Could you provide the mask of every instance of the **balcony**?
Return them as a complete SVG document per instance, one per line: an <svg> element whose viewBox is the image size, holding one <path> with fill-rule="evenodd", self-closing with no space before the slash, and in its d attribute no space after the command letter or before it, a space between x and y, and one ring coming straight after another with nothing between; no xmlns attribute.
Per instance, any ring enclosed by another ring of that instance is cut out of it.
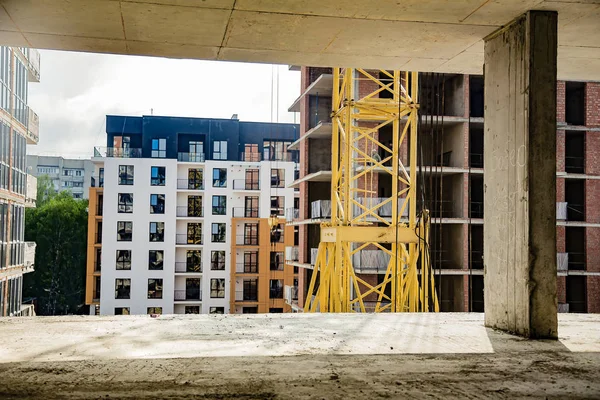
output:
<svg viewBox="0 0 600 400"><path fill-rule="evenodd" d="M104 187L104 178L102 177L96 176L92 176L91 179L91 187L96 187L100 188Z"/></svg>
<svg viewBox="0 0 600 400"><path fill-rule="evenodd" d="M181 162L186 162L201 163L205 162L205 154L203 153L199 153L179 152L178 155L178 161Z"/></svg>
<svg viewBox="0 0 600 400"><path fill-rule="evenodd" d="M25 207L35 207L37 199L37 179L34 175L27 174L27 181L25 199Z"/></svg>
<svg viewBox="0 0 600 400"><path fill-rule="evenodd" d="M181 245L202 245L203 240L202 239L202 235L194 236L189 236L186 234L176 234L176 244Z"/></svg>
<svg viewBox="0 0 600 400"><path fill-rule="evenodd" d="M130 148L106 147L95 147L93 157L121 158L142 158L142 148Z"/></svg>
<svg viewBox="0 0 600 400"><path fill-rule="evenodd" d="M241 274L257 274L258 272L258 264L256 263L240 263L236 264L236 273Z"/></svg>
<svg viewBox="0 0 600 400"><path fill-rule="evenodd" d="M236 291L235 294L235 300L236 302L240 302L251 301L256 302L258 298L257 293L256 291Z"/></svg>
<svg viewBox="0 0 600 400"><path fill-rule="evenodd" d="M299 217L299 209L295 208L288 208L287 210L286 208L285 214L286 222L292 222L298 219Z"/></svg>
<svg viewBox="0 0 600 400"><path fill-rule="evenodd" d="M178 217L200 218L203 217L203 208L194 208L190 209L189 207L185 206L177 206L176 215Z"/></svg>
<svg viewBox="0 0 600 400"><path fill-rule="evenodd" d="M241 153L240 154L240 161L251 162L259 162L262 160L262 156L260 153L250 152L243 152Z"/></svg>
<svg viewBox="0 0 600 400"><path fill-rule="evenodd" d="M297 246L287 246L285 249L285 261L299 262L299 247Z"/></svg>
<svg viewBox="0 0 600 400"><path fill-rule="evenodd" d="M259 210L260 209L256 208L234 207L232 210L232 214L234 218L259 218Z"/></svg>
<svg viewBox="0 0 600 400"><path fill-rule="evenodd" d="M181 301L200 302L202 299L202 294L200 289L186 289L182 290L175 290L174 293L174 300L177 301Z"/></svg>
<svg viewBox="0 0 600 400"><path fill-rule="evenodd" d="M39 117L32 109L28 107L27 110L27 144L37 144L39 141Z"/></svg>
<svg viewBox="0 0 600 400"><path fill-rule="evenodd" d="M236 235L236 245L243 246L258 246L259 242L259 238L258 234L254 235Z"/></svg>
<svg viewBox="0 0 600 400"><path fill-rule="evenodd" d="M204 190L204 183L196 180L181 179L177 179L177 189L184 190Z"/></svg>
<svg viewBox="0 0 600 400"><path fill-rule="evenodd" d="M260 181L258 180L253 180L239 179L237 180L233 180L233 190L249 190L256 191L260 190Z"/></svg>
<svg viewBox="0 0 600 400"><path fill-rule="evenodd" d="M24 266L30 271L28 272L33 271L34 266L35 262L36 244L35 242L25 242L24 251Z"/></svg>
<svg viewBox="0 0 600 400"><path fill-rule="evenodd" d="M200 264L193 264L185 262L176 262L175 265L175 272L178 273L187 273L191 274L198 273L202 273L202 265Z"/></svg>
<svg viewBox="0 0 600 400"><path fill-rule="evenodd" d="M24 48L23 52L26 58L27 62L28 78L29 82L40 82L40 55L37 49L31 48Z"/></svg>
<svg viewBox="0 0 600 400"><path fill-rule="evenodd" d="M319 200L311 202L311 219L318 219L331 218L331 200Z"/></svg>

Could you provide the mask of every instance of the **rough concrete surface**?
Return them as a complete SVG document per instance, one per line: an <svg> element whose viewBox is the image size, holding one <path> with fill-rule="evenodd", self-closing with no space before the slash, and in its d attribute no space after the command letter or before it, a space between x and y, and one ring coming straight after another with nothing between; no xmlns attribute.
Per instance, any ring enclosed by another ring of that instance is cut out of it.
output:
<svg viewBox="0 0 600 400"><path fill-rule="evenodd" d="M600 315L560 315L558 341L529 341L483 327L483 314L449 314L314 315L163 316L155 319L146 316L114 317L43 317L0 320L0 399L23 398L133 398L300 399L441 398L515 398L532 396L542 398L600 398Z"/></svg>

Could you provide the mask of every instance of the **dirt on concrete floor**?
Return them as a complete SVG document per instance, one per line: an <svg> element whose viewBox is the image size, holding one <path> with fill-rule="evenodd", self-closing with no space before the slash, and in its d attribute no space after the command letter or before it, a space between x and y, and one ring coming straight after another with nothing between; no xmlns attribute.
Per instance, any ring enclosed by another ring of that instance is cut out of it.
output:
<svg viewBox="0 0 600 400"><path fill-rule="evenodd" d="M575 353L564 351L557 345L556 351L502 352L483 354L371 355L313 355L266 357L221 357L154 359L130 359L34 362L23 362L0 364L0 399L36 398L43 399L97 399L116 398L123 399L144 398L177 399L197 398L204 399L360 399L387 398L518 398L529 397L562 399L569 398L600 398L600 353L592 352Z"/></svg>

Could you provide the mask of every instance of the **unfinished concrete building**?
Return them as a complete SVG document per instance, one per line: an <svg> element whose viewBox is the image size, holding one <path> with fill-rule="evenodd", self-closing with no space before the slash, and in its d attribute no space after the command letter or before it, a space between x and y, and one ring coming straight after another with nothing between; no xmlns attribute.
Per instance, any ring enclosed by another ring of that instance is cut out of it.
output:
<svg viewBox="0 0 600 400"><path fill-rule="evenodd" d="M484 81L482 76L455 74L421 74L419 149L419 178L425 206L429 208L432 215L431 254L441 311L484 311L483 247L484 185ZM600 193L600 159L594 154L600 152L600 84L591 82L557 82L557 178L556 185L557 261L558 269L557 284L559 312L600 312L600 207L594 200ZM300 177L291 185L300 189L299 210L288 210L288 224L298 227L299 245L286 251L286 263L300 268L298 300L291 303L296 310L303 309L320 239L320 224L331 217L331 115L332 72L330 68L310 67L290 67L301 71L301 95L288 110L300 113L300 138L289 147L300 152ZM387 262L384 252L368 248L361 251L354 262L361 278L375 283L382 280ZM383 198L390 195L390 181L373 176L378 195ZM378 139L385 144L387 132L380 130ZM519 154L508 154L508 160L518 162ZM401 155L403 162L409 162L405 148Z"/></svg>

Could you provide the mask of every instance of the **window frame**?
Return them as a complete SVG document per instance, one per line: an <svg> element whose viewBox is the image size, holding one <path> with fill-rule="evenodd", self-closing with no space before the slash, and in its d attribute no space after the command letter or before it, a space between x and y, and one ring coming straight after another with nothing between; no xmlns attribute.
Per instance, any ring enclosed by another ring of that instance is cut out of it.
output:
<svg viewBox="0 0 600 400"><path fill-rule="evenodd" d="M223 195L213 195L212 198L211 209L212 207L212 215L226 215L227 207L227 196ZM215 200L217 200L217 205L215 205Z"/></svg>
<svg viewBox="0 0 600 400"><path fill-rule="evenodd" d="M227 160L228 158L228 141L226 140L214 140L213 143L213 155L212 159L215 160Z"/></svg>
<svg viewBox="0 0 600 400"><path fill-rule="evenodd" d="M165 186L166 184L166 167L164 166L151 166L151 175L150 173L151 180L150 185L153 186ZM162 170L162 174L161 176L161 172Z"/></svg>
<svg viewBox="0 0 600 400"><path fill-rule="evenodd" d="M164 250L149 250L148 253L148 270L163 270L164 268ZM158 261L158 254L162 254L162 258ZM153 256L154 253L154 261L152 260ZM155 265L157 266L152 266Z"/></svg>
<svg viewBox="0 0 600 400"><path fill-rule="evenodd" d="M133 213L133 193L118 193L118 203L117 212L120 213L128 214ZM127 197L128 195L130 201L128 203L127 201Z"/></svg>
<svg viewBox="0 0 600 400"><path fill-rule="evenodd" d="M285 188L285 169L281 168L271 168L271 187L274 188Z"/></svg>
<svg viewBox="0 0 600 400"><path fill-rule="evenodd" d="M131 242L133 237L133 222L131 221L117 221L117 241L120 242ZM121 230L125 231L124 236L127 232L127 228L129 227L129 239L126 239L128 238L123 239L118 235L120 235L119 231ZM122 224L123 224L122 228L120 228L121 223Z"/></svg>
<svg viewBox="0 0 600 400"><path fill-rule="evenodd" d="M226 262L226 254L224 250L211 250L211 270L216 271L223 271L225 270Z"/></svg>
<svg viewBox="0 0 600 400"><path fill-rule="evenodd" d="M115 299L117 300L126 299L130 299L131 297L131 279L129 278L115 278ZM127 294L123 293L121 296L119 293L119 287L121 287L124 291L126 287L127 289ZM125 285L126 282L130 283L128 284L130 285ZM118 285L120 281L121 285Z"/></svg>
<svg viewBox="0 0 600 400"><path fill-rule="evenodd" d="M147 299L163 299L163 278L148 278L147 283Z"/></svg>
<svg viewBox="0 0 600 400"><path fill-rule="evenodd" d="M134 174L135 172L134 165L119 165L118 174L118 185L125 185L129 186L134 185Z"/></svg>
<svg viewBox="0 0 600 400"><path fill-rule="evenodd" d="M227 186L227 169L225 168L213 168L213 187L220 188L226 188ZM216 175L217 171L219 174L218 178ZM224 177L220 175L224 173Z"/></svg>
<svg viewBox="0 0 600 400"><path fill-rule="evenodd" d="M131 270L132 250L124 249L126 250L116 250L116 260L115 269L118 270Z"/></svg>
<svg viewBox="0 0 600 400"><path fill-rule="evenodd" d="M157 243L164 242L164 229L165 223L161 221L153 221L149 223L149 242ZM155 226L155 232L153 232L153 224L157 224ZM162 227L162 232L159 232L159 227Z"/></svg>
<svg viewBox="0 0 600 400"><path fill-rule="evenodd" d="M214 243L225 243L226 241L227 234L226 233L226 223L216 222L215 222L211 224L211 242ZM220 231L220 227L224 228L222 232ZM221 240L215 240L215 238L219 239ZM215 231L215 227L216 229L216 234Z"/></svg>
<svg viewBox="0 0 600 400"><path fill-rule="evenodd" d="M150 194L150 214L165 214L165 210L166 196L165 194L159 194L154 193ZM159 201L162 196L162 209L159 208L158 207L160 206L160 201ZM153 204L153 199L156 198L156 204ZM158 209L158 213L155 208L155 207L158 208Z"/></svg>
<svg viewBox="0 0 600 400"><path fill-rule="evenodd" d="M166 158L166 138L152 138L151 143L151 158ZM155 146L155 142L156 144L156 149Z"/></svg>
<svg viewBox="0 0 600 400"><path fill-rule="evenodd" d="M225 278L211 278L210 283L210 298L225 298L226 287Z"/></svg>

